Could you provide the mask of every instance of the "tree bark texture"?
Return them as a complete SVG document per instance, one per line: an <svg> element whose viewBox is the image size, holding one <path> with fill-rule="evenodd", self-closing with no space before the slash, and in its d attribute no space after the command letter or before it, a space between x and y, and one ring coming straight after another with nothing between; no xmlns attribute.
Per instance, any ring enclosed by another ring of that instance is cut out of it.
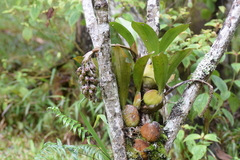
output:
<svg viewBox="0 0 240 160"><path fill-rule="evenodd" d="M240 0L234 0L230 11L224 23L222 28L219 33L217 38L213 44L209 52L205 55L203 59L198 65L196 69L192 75L192 80L202 80L207 81L207 80L216 67L224 53L228 45L231 40L240 20ZM169 152L175 139L178 132L181 128L181 124L183 124L195 100L198 95L198 92L202 86L200 83L192 83L187 86L184 92L179 100L172 110L164 128L164 130L168 138L168 140L165 145L165 149Z"/></svg>
<svg viewBox="0 0 240 160"><path fill-rule="evenodd" d="M105 108L107 116L109 126L110 130L110 134L112 149L115 160L126 160L127 158L125 148L125 143L124 134L122 130L124 126L123 121L119 99L118 90L116 79L114 73L112 72L111 59L110 34L108 20L109 16L108 5L108 0L94 0L94 9L93 11L92 0L84 0L82 1L84 13L86 21L86 25L89 31L93 44L95 48L99 47L100 51L96 54L98 54L97 58L99 66L100 85L102 92L102 97L105 104ZM97 16L95 17L94 10Z"/></svg>
<svg viewBox="0 0 240 160"><path fill-rule="evenodd" d="M148 0L147 3L147 24L152 27L154 31L155 31L158 36L160 28L159 19L159 0Z"/></svg>

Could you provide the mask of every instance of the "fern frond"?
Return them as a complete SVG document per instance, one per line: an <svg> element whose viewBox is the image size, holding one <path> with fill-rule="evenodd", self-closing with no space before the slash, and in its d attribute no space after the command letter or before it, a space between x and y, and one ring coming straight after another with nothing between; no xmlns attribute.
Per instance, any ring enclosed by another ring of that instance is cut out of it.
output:
<svg viewBox="0 0 240 160"><path fill-rule="evenodd" d="M55 160L60 158L61 159L66 159L67 155L64 147L59 139L57 139L57 143L48 142L44 144L43 148L37 155L35 158L35 160Z"/></svg>
<svg viewBox="0 0 240 160"><path fill-rule="evenodd" d="M101 160L106 160L106 156L102 151L101 149L94 145L91 145L87 144L85 145L81 145L77 147L79 154L84 155L86 155L92 159Z"/></svg>
<svg viewBox="0 0 240 160"><path fill-rule="evenodd" d="M70 130L72 130L75 134L77 130L78 134L78 135L80 138L82 134L82 140L84 140L86 136L84 135L89 131L87 130L83 127L82 127L80 123L77 123L79 122L67 116L62 113L61 112L58 107L48 107L47 109L57 115L55 116L58 117L58 121L64 123L62 124L66 127L69 127L70 125Z"/></svg>
<svg viewBox="0 0 240 160"><path fill-rule="evenodd" d="M46 160L53 159L51 160L63 159L67 159L72 158L75 160L81 159L84 157L90 160L109 160L101 149L94 145L85 144L83 145L78 146L70 145L62 145L61 141L58 139L57 138L57 143L48 142L44 144L44 146L42 150L37 155L35 158L35 160ZM67 154L70 152L72 154Z"/></svg>

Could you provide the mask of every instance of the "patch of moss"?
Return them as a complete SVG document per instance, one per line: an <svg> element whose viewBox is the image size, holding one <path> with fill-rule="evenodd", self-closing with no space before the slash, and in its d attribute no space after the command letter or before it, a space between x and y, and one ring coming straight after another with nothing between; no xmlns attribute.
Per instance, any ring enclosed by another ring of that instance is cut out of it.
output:
<svg viewBox="0 0 240 160"><path fill-rule="evenodd" d="M162 133L159 139L159 140L153 143L148 143L151 145L144 150L148 153L148 159L151 160L165 160L170 159L166 156L166 152L164 146L164 145L167 139L166 135ZM133 148L133 140L129 139L126 140L126 145L127 155L129 160L138 160L142 159L140 152ZM139 139L143 139L142 137L138 137Z"/></svg>
<svg viewBox="0 0 240 160"><path fill-rule="evenodd" d="M140 152L138 151L134 148L133 149L132 143L133 145L133 141L131 139L127 138L126 141L126 146L127 156L129 160L135 160L140 158Z"/></svg>
<svg viewBox="0 0 240 160"><path fill-rule="evenodd" d="M167 138L165 134L161 134L161 135L158 141L150 144L150 145L147 149L149 153L148 156L149 158L147 159L156 160L166 160L169 158L166 155L166 151L164 147L165 141L166 143Z"/></svg>

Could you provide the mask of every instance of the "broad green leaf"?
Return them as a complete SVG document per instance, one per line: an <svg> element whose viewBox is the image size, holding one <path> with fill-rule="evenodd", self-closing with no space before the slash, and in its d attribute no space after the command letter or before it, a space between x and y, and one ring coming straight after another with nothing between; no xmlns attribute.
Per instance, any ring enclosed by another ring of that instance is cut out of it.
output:
<svg viewBox="0 0 240 160"><path fill-rule="evenodd" d="M117 22L110 22L110 26L115 30L128 42L129 46L132 46L135 41L133 36L129 30L121 24Z"/></svg>
<svg viewBox="0 0 240 160"><path fill-rule="evenodd" d="M38 17L40 13L42 8L42 5L39 1L38 3L34 3L30 9L30 15L33 20L34 20Z"/></svg>
<svg viewBox="0 0 240 160"><path fill-rule="evenodd" d="M214 142L219 142L217 138L216 134L206 134L204 137L205 140L216 141Z"/></svg>
<svg viewBox="0 0 240 160"><path fill-rule="evenodd" d="M208 93L202 93L204 94L200 94L196 99L193 105L194 110L199 114L197 115L200 115L206 106L208 101L209 97Z"/></svg>
<svg viewBox="0 0 240 160"><path fill-rule="evenodd" d="M180 63L181 63L184 58L190 54L192 50L190 49L186 49L188 50L179 51L181 52L176 53L172 56L171 57L169 60L169 66L167 79L171 78L170 77L177 68Z"/></svg>
<svg viewBox="0 0 240 160"><path fill-rule="evenodd" d="M119 93L121 106L124 107L127 99L129 90L128 90L130 82L131 70L131 63L126 62L126 60L128 57L128 56L125 52L121 47L113 47L112 61L115 75L116 75L117 81L119 88L118 86L118 91Z"/></svg>
<svg viewBox="0 0 240 160"><path fill-rule="evenodd" d="M159 53L158 42L158 37L157 35L152 28L148 25L144 23L138 22L132 22L132 27L138 34L144 43L146 47L149 54L156 53L154 54L158 54Z"/></svg>
<svg viewBox="0 0 240 160"><path fill-rule="evenodd" d="M231 93L231 95L228 100L232 113L235 113L236 112L239 107L240 109L240 100L235 94Z"/></svg>
<svg viewBox="0 0 240 160"><path fill-rule="evenodd" d="M144 56L138 59L135 64L134 66L133 73L133 80L137 91L140 91L142 83L144 70L148 60L149 60L150 56L151 55L147 55L145 56Z"/></svg>
<svg viewBox="0 0 240 160"><path fill-rule="evenodd" d="M31 37L32 39L33 33L33 32L31 28L27 27L25 27L22 32L22 37L23 35L24 40L29 41L30 41Z"/></svg>
<svg viewBox="0 0 240 160"><path fill-rule="evenodd" d="M238 73L240 70L240 63L232 63L231 65L235 72Z"/></svg>
<svg viewBox="0 0 240 160"><path fill-rule="evenodd" d="M235 80L234 82L239 88L240 86L240 80Z"/></svg>
<svg viewBox="0 0 240 160"><path fill-rule="evenodd" d="M214 106L212 106L214 110L218 110L223 104L224 101L221 96L217 93L213 93L213 99L215 99L216 103ZM216 112L215 111L215 113L216 113ZM213 115L213 117L214 117L214 116Z"/></svg>
<svg viewBox="0 0 240 160"><path fill-rule="evenodd" d="M69 24L69 26L73 26L78 20L80 16L81 12L76 9L75 8L74 12L71 12L68 22Z"/></svg>
<svg viewBox="0 0 240 160"><path fill-rule="evenodd" d="M184 131L183 130L179 130L179 131L176 138L180 140L181 142L183 140L184 136Z"/></svg>
<svg viewBox="0 0 240 160"><path fill-rule="evenodd" d="M168 71L168 59L167 55L163 54L159 54L161 55L153 56L152 59L154 69L154 73L156 84L157 84L159 93L162 93L167 81Z"/></svg>
<svg viewBox="0 0 240 160"><path fill-rule="evenodd" d="M130 47L135 53L132 53L136 56L138 56L134 54L137 53L137 48L135 40L132 34L126 27L121 24L117 22L110 22L110 26L120 34L128 43Z"/></svg>
<svg viewBox="0 0 240 160"><path fill-rule="evenodd" d="M213 82L217 87L220 91L221 93L221 97L222 95L223 100L227 100L229 98L230 94L230 92L229 92L226 84L220 77L213 75L212 74L211 78Z"/></svg>
<svg viewBox="0 0 240 160"><path fill-rule="evenodd" d="M187 148L191 153L191 151L194 145L195 147L196 143L195 140L189 140L185 142L187 146Z"/></svg>
<svg viewBox="0 0 240 160"><path fill-rule="evenodd" d="M122 25L131 33L135 40L136 40L138 35L132 27L132 22L131 22L120 17L118 19L117 17L115 21Z"/></svg>
<svg viewBox="0 0 240 160"><path fill-rule="evenodd" d="M174 146L176 146L178 147L174 147L174 151L177 153L181 153L184 149L185 147L182 142L182 140L179 140L177 137L174 141Z"/></svg>
<svg viewBox="0 0 240 160"><path fill-rule="evenodd" d="M189 24L182 24L184 25L180 25L174 28L168 30L164 35L159 43L159 52L164 52L172 42L178 35L189 27Z"/></svg>
<svg viewBox="0 0 240 160"><path fill-rule="evenodd" d="M232 114L227 110L223 108L222 107L222 111L224 115L229 121L232 127L234 124L234 119Z"/></svg>
<svg viewBox="0 0 240 160"><path fill-rule="evenodd" d="M192 160L199 160L205 155L207 150L207 146L203 145L197 145L193 146L193 148L191 150L192 155L193 154Z"/></svg>
<svg viewBox="0 0 240 160"><path fill-rule="evenodd" d="M184 140L184 143L186 141L200 139L201 137L201 135L197 134L191 134L187 136Z"/></svg>

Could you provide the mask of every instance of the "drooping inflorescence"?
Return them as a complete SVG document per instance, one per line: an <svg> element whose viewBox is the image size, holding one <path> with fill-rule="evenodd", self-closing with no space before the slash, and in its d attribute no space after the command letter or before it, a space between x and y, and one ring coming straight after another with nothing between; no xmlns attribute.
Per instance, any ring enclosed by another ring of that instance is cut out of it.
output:
<svg viewBox="0 0 240 160"><path fill-rule="evenodd" d="M81 91L84 96L94 102L98 101L97 100L96 94L98 85L99 85L99 81L98 79L96 67L94 63L90 60L86 61L87 62L82 63L81 68L80 66L77 70L77 73L79 78L79 82L81 87Z"/></svg>

